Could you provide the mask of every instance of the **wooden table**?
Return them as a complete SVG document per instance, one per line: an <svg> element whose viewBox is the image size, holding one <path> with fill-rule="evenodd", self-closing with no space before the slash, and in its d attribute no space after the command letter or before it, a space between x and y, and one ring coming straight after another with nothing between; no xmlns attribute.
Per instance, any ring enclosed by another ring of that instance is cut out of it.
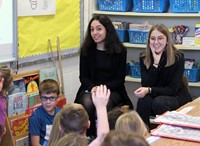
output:
<svg viewBox="0 0 200 146"><path fill-rule="evenodd" d="M193 142L181 140L166 138L161 138L152 144L150 145L153 146L200 146L200 143L196 142ZM183 106L178 109L177 111L179 111L187 107L193 106L191 107L193 107L192 110L187 113L187 114L195 116L200 116L200 97L195 100L191 102L190 102Z"/></svg>

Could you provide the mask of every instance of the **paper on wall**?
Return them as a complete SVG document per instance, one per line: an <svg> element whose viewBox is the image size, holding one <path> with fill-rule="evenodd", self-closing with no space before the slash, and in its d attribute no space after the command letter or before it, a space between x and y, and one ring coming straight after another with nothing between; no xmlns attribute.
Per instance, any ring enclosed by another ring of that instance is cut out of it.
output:
<svg viewBox="0 0 200 146"><path fill-rule="evenodd" d="M54 0L18 0L18 16L26 16L43 15L52 15L56 14L56 1Z"/></svg>

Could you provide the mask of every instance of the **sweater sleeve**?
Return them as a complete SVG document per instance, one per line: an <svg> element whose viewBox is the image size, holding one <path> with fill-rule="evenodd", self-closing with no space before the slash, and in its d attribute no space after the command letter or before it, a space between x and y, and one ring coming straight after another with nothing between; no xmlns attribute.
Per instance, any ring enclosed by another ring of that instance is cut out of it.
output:
<svg viewBox="0 0 200 146"><path fill-rule="evenodd" d="M151 87L151 95L155 97L155 96L164 95L173 96L177 96L179 90L181 85L184 69L184 54L180 54L182 55L177 56L174 64L168 67L163 67L161 72L159 67L157 68L151 66L149 70L144 70L144 67L142 63L141 66L143 67L142 74L142 86L149 87Z"/></svg>
<svg viewBox="0 0 200 146"><path fill-rule="evenodd" d="M79 67L80 71L79 69L80 73L80 76L79 76L81 84L82 84L85 89L89 90L93 89L91 88L95 86L95 85L90 78L91 78L90 75L89 62L88 57L90 56L84 56L80 55L80 61L79 65L80 65Z"/></svg>

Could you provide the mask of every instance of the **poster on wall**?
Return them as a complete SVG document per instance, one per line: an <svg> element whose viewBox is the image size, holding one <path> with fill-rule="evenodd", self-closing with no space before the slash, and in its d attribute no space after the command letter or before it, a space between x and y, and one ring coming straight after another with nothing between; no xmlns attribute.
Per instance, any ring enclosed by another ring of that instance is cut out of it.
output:
<svg viewBox="0 0 200 146"><path fill-rule="evenodd" d="M18 0L18 16L26 16L43 15L54 15L56 12L56 0Z"/></svg>

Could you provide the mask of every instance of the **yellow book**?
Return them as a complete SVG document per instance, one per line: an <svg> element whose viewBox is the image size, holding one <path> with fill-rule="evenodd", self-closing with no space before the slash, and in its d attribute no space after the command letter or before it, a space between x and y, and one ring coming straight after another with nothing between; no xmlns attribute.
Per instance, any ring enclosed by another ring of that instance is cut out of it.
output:
<svg viewBox="0 0 200 146"><path fill-rule="evenodd" d="M200 24L196 24L195 27L195 45L200 45Z"/></svg>

